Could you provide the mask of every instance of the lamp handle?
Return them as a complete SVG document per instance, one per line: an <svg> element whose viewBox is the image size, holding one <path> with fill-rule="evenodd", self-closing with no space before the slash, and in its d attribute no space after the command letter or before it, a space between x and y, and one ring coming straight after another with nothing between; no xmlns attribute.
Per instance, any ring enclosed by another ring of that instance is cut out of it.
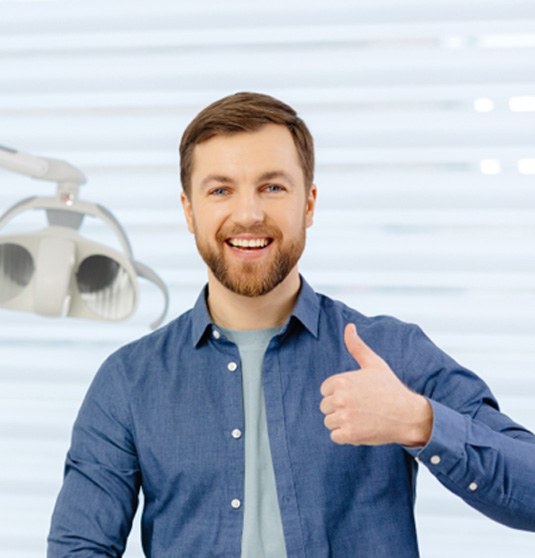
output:
<svg viewBox="0 0 535 558"><path fill-rule="evenodd" d="M71 300L70 294L70 286L72 271L75 260L75 245L72 240L63 238L41 238L37 259L34 290L35 312L45 316L65 317L68 313Z"/></svg>
<svg viewBox="0 0 535 558"><path fill-rule="evenodd" d="M158 318L150 324L151 329L156 329L163 321L168 309L169 303L169 292L167 287L163 280L150 268L146 265L137 261L132 261L133 268L139 276L150 281L158 287L159 287L164 297L164 309Z"/></svg>

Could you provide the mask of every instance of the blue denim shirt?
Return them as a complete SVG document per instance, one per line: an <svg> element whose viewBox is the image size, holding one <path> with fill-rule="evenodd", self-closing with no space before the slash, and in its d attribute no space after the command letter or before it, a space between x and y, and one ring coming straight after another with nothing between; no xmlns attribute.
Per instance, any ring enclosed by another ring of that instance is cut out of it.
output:
<svg viewBox="0 0 535 558"><path fill-rule="evenodd" d="M381 557L413 558L419 556L413 511L417 462L423 463L447 487L472 506L496 520L521 529L535 530L535 436L500 413L488 386L437 348L418 328L387 317L368 318L341 303L315 293L304 280L296 305L282 332L271 340L265 355L263 377L269 436L288 557L320 558ZM243 518L244 460L243 438L233 436L234 429L244 430L241 374L238 348L224 337L211 322L203 292L193 309L163 328L119 350L104 363L92 383L77 418L66 463L64 483L55 508L49 539L48 558L72 556L121 556L142 489L144 496L142 523L143 548L147 557L239 557ZM363 340L385 359L405 384L430 399L434 412L433 435L425 448L408 450L395 444L376 447L337 445L331 441L320 411L320 384L330 375L358 367L345 348L342 329L349 322L355 323Z"/></svg>

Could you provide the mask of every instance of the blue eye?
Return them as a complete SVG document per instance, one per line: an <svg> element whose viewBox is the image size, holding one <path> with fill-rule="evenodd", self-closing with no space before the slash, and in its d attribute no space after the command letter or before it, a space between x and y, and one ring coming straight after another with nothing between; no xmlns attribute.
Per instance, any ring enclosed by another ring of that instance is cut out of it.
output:
<svg viewBox="0 0 535 558"><path fill-rule="evenodd" d="M219 187L211 190L210 190L209 194L213 196L223 196L227 194L228 193L228 189L224 187Z"/></svg>
<svg viewBox="0 0 535 558"><path fill-rule="evenodd" d="M284 190L284 189L281 185L277 184L269 184L264 188L269 192L279 192Z"/></svg>

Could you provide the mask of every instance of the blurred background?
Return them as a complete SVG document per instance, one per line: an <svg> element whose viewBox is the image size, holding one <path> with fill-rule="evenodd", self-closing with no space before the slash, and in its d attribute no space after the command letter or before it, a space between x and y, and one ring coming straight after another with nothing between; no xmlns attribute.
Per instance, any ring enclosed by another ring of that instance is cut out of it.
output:
<svg viewBox="0 0 535 558"><path fill-rule="evenodd" d="M315 134L317 150L318 209L301 270L314 287L371 315L387 313L421 325L437 344L488 381L506 413L532 429L535 425L535 7L533 0L358 0L232 1L28 1L0 0L0 144L38 155L67 160L87 174L80 196L109 208L127 230L136 258L154 268L169 285L171 300L167 321L192 306L206 274L180 212L177 144L186 123L209 102L238 90L266 91L295 106ZM162 306L161 295L153 286L143 285L138 312L128 321L116 323L52 319L0 309L0 558L38 558L44 555L50 516L60 484L72 423L91 378L104 358L117 347L145 333ZM535 535L509 530L479 515L441 487L425 469L421 472L417 513L422 557L436 558L456 556L529 558L535 556ZM53 194L55 186L0 170L0 213L25 196ZM0 233L30 230L42 224L42 216L27 212ZM107 227L87 217L83 231L104 243L114 241ZM125 557L141 558L138 518Z"/></svg>

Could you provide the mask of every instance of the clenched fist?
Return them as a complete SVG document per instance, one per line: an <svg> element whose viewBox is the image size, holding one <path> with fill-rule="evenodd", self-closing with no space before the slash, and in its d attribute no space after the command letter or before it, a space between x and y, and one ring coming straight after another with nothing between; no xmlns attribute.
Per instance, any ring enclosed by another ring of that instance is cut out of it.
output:
<svg viewBox="0 0 535 558"><path fill-rule="evenodd" d="M413 392L402 383L382 358L378 355L359 337L354 324L347 324L344 333L344 340L348 351L360 366L360 370L348 371L333 375L323 382L321 388L322 400L320 408L325 415L324 424L331 432L331 439L338 444L373 445L396 443L410 447L425 445L431 435L433 416L431 405L424 397Z"/></svg>

